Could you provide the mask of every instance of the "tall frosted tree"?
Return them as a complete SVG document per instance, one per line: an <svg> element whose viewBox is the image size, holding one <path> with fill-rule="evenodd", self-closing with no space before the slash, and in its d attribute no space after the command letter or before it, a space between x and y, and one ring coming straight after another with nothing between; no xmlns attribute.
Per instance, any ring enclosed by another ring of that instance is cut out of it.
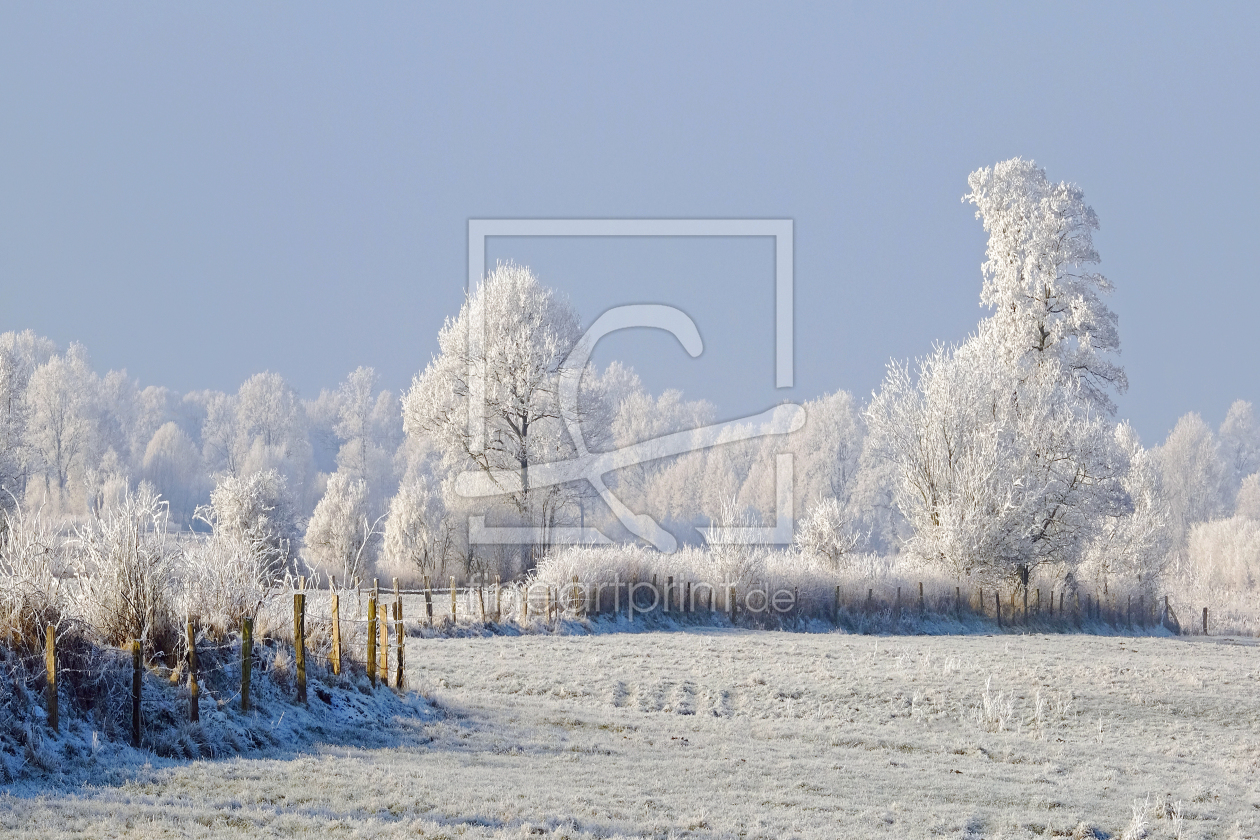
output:
<svg viewBox="0 0 1260 840"><path fill-rule="evenodd" d="M560 508L573 499L578 487L533 487L530 482L530 466L563 459L575 451L564 427L559 395L559 368L582 334L578 315L566 300L541 284L528 268L510 263L497 266L466 300L457 318L447 320L438 337L440 353L416 376L403 404L404 427L409 437L431 436L443 451L445 466L451 470L478 470L495 478L504 498L522 521L545 528L554 523ZM469 399L478 399L483 410L484 436L480 428L469 430ZM474 323L484 324L483 335L471 335Z"/></svg>
<svg viewBox="0 0 1260 840"><path fill-rule="evenodd" d="M378 534L379 519L375 520L369 515L367 483L341 473L335 473L329 479L325 493L317 505L308 523L304 539L304 546L307 557L340 577L348 585L356 585L363 579L371 565Z"/></svg>
<svg viewBox="0 0 1260 840"><path fill-rule="evenodd" d="M1062 374L1075 380L1086 397L1109 414L1116 410L1110 391L1124 392L1128 379L1111 354L1119 352L1118 318L1101 299L1113 289L1107 278L1091 268L1100 261L1091 236L1100 224L1093 209L1084 203L1084 193L1073 184L1049 182L1044 169L1018 157L973 172L968 179L970 190L963 200L972 203L989 237L983 270L982 305L994 308L993 322L1005 352L1015 358L1033 354L1057 359Z"/></svg>
<svg viewBox="0 0 1260 840"><path fill-rule="evenodd" d="M1133 510L1121 480L1128 468L1126 454L1101 416L1115 411L1110 392L1124 390L1128 381L1112 355L1120 350L1116 316L1101 301L1112 286L1090 267L1099 262L1091 237L1099 222L1077 187L1051 183L1034 163L1017 158L971 173L966 201L973 203L989 237L980 302L995 309L973 336L957 349L938 348L921 362L916 377L907 365L894 365L867 414L875 449L895 465L897 504L913 529L912 551L955 572L1019 580L1026 589L1033 570L1049 565L1061 576L1071 575L1105 516L1121 516Z"/></svg>
<svg viewBox="0 0 1260 840"><path fill-rule="evenodd" d="M93 465L98 443L99 381L88 362L86 351L81 345L74 344L62 355L52 357L33 371L28 389L31 416L29 437L33 448L38 455L43 473L45 490L63 500L72 480L83 476L84 471Z"/></svg>

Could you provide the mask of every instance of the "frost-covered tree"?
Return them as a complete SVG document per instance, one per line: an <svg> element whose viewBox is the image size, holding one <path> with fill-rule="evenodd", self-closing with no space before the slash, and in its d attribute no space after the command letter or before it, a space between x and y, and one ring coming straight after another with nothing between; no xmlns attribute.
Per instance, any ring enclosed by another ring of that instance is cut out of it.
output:
<svg viewBox="0 0 1260 840"><path fill-rule="evenodd" d="M1245 477L1260 470L1260 426L1251 403L1243 400L1237 400L1231 405L1226 417L1220 428L1218 437L1222 457L1230 471L1231 483L1235 489L1240 481Z"/></svg>
<svg viewBox="0 0 1260 840"><path fill-rule="evenodd" d="M203 491L204 471L202 467L201 455L195 444L175 422L168 422L160 427L153 435L145 449L141 467L144 480L150 482L170 504L172 516L179 522L188 521L194 512Z"/></svg>
<svg viewBox="0 0 1260 840"><path fill-rule="evenodd" d="M390 392L377 390L378 376L372 367L360 367L350 374L338 389L337 418L333 430L342 442L336 457L338 471L367 482L372 510L377 511L384 507L384 501L397 489L393 456L399 445L402 431L400 406L397 396Z"/></svg>
<svg viewBox="0 0 1260 840"><path fill-rule="evenodd" d="M1127 466L1113 443L1110 426L1098 416L1074 379L1060 375L1057 359L1013 358L1007 351L1003 329L986 320L969 340L954 350L939 347L920 363L916 377L907 365L891 364L886 380L866 413L875 447L896 469L895 499L914 532L909 547L915 554L956 574L973 574L996 580L1016 579L1026 585L1033 571L1048 564L1060 575L1074 569L1101 516L1123 512L1130 503L1119 481Z"/></svg>
<svg viewBox="0 0 1260 840"><path fill-rule="evenodd" d="M440 352L415 379L403 403L404 428L410 437L431 436L443 452L446 468L453 471L478 470L495 477L514 471L513 479L499 483L506 500L524 522L546 528L580 489L576 487L533 487L529 479L531 465L565 459L575 451L564 426L559 399L559 368L582 334L578 317L569 303L542 285L528 268L510 263L497 266L467 299L457 317L446 322L439 335ZM469 430L469 399L477 399L483 408L484 436L479 428ZM474 323L484 324L484 335L470 335ZM590 404L584 397L578 414L586 413Z"/></svg>
<svg viewBox="0 0 1260 840"><path fill-rule="evenodd" d="M1099 519L1097 529L1086 550L1082 572L1103 588L1116 581L1137 585L1149 594L1153 595L1168 562L1171 539L1168 527L1169 511L1159 470L1152 452L1143 448L1135 431L1126 421L1115 428L1115 443L1129 466L1120 482L1132 503L1129 509L1104 515Z"/></svg>
<svg viewBox="0 0 1260 840"><path fill-rule="evenodd" d="M50 340L37 336L33 331L27 330L20 333L10 332L0 334L0 483L8 492L0 492L0 509L5 508L16 497L20 499L32 469L36 465L38 454L32 447L29 437L31 414L30 396L28 387L35 370L49 361L56 353L57 348Z"/></svg>
<svg viewBox="0 0 1260 840"><path fill-rule="evenodd" d="M424 479L404 483L391 501L384 529L384 555L393 568L432 575L445 560L454 540L453 523L446 517L440 493L429 481Z"/></svg>
<svg viewBox="0 0 1260 840"><path fill-rule="evenodd" d="M380 519L373 519L370 515L366 482L341 473L335 473L329 479L325 493L317 505L308 523L304 539L304 548L308 560L339 575L347 585L356 586L365 576L372 562Z"/></svg>
<svg viewBox="0 0 1260 840"><path fill-rule="evenodd" d="M974 205L989 237L980 302L995 309L993 320L1005 352L1019 357L1031 352L1057 359L1062 373L1078 382L1083 396L1111 414L1116 409L1108 391L1124 391L1128 386L1124 371L1109 355L1120 350L1116 316L1103 302L1101 297L1111 291L1111 283L1090 268L1100 260L1092 242L1092 232L1098 228L1098 218L1078 187L1062 182L1054 184L1034 162L1016 158L974 171L967 180L971 190L963 199Z"/></svg>
<svg viewBox="0 0 1260 840"><path fill-rule="evenodd" d="M1174 548L1183 548L1192 525L1224 516L1228 504L1230 469L1222 457L1219 446L1211 429L1196 412L1180 418L1164 444L1155 450L1154 456L1159 469L1169 511L1169 526Z"/></svg>
<svg viewBox="0 0 1260 840"><path fill-rule="evenodd" d="M31 411L29 439L33 450L37 453L44 479L44 491L54 493L58 501L64 498L71 480L83 477L84 471L94 465L98 447L99 381L89 364L83 345L73 344L64 355L54 356L33 371L28 388L28 397Z"/></svg>
<svg viewBox="0 0 1260 840"><path fill-rule="evenodd" d="M1260 471L1248 476L1242 481L1236 502L1235 516L1260 520Z"/></svg>
<svg viewBox="0 0 1260 840"><path fill-rule="evenodd" d="M298 529L292 501L285 477L275 470L265 470L245 476L221 475L212 493L210 505L199 507L195 516L211 528L213 533L234 540L238 545L245 546L257 557L259 566L277 574L283 571L291 559Z"/></svg>

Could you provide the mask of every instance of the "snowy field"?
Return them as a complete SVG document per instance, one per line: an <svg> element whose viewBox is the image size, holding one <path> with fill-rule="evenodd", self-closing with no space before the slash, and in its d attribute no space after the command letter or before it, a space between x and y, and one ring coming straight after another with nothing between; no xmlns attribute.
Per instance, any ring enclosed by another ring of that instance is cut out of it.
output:
<svg viewBox="0 0 1260 840"><path fill-rule="evenodd" d="M1045 636L878 637L705 628L655 633L408 640L411 678L442 710L431 719L398 723L369 747L333 744L262 758L135 765L102 786L56 790L22 787L0 797L0 828L13 837L658 837L735 838L1260 837L1260 651L1251 640Z"/></svg>

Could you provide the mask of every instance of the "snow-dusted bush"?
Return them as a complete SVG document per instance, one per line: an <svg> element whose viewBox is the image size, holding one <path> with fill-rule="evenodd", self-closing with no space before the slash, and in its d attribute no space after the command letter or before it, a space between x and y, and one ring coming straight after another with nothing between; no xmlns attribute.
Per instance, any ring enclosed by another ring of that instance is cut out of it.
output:
<svg viewBox="0 0 1260 840"><path fill-rule="evenodd" d="M79 528L74 543L79 592L79 611L107 644L121 645L132 639L146 639L150 649L170 651L177 636L174 596L174 576L180 565L180 549L168 532L168 510L149 484L142 484L138 491L126 495L120 504L94 513Z"/></svg>
<svg viewBox="0 0 1260 840"><path fill-rule="evenodd" d="M257 564L276 574L281 574L292 557L292 546L298 533L294 512L285 477L275 470L265 470L244 476L222 475L211 495L211 505L199 507L195 517L210 527L212 531L252 551Z"/></svg>
<svg viewBox="0 0 1260 840"><path fill-rule="evenodd" d="M58 573L64 571L63 537L52 527L39 509L28 511L15 504L10 510L0 510L0 631L12 646L29 651L38 647L42 640L43 628L49 624L58 624L68 611L65 591Z"/></svg>
<svg viewBox="0 0 1260 840"><path fill-rule="evenodd" d="M1260 586L1260 521L1242 517L1233 517L1194 525L1190 532L1187 552L1188 558L1187 579L1202 595L1253 592Z"/></svg>
<svg viewBox="0 0 1260 840"><path fill-rule="evenodd" d="M863 542L863 535L855 531L846 516L842 505L835 498L822 498L815 503L804 518L796 524L795 544L802 553L825 558L837 566Z"/></svg>

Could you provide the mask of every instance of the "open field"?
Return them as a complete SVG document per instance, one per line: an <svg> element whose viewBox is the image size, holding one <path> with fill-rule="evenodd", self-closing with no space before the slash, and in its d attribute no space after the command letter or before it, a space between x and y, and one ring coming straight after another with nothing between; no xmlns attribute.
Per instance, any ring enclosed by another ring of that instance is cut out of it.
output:
<svg viewBox="0 0 1260 840"><path fill-rule="evenodd" d="M370 747L333 744L259 758L131 766L100 787L53 790L23 786L0 799L0 824L6 836L280 837L946 837L1119 836L1144 819L1149 837L1260 837L1260 649L1248 640L1050 636L881 637L703 628L669 633L410 639L408 657L412 681L445 712L435 720L400 721Z"/></svg>

